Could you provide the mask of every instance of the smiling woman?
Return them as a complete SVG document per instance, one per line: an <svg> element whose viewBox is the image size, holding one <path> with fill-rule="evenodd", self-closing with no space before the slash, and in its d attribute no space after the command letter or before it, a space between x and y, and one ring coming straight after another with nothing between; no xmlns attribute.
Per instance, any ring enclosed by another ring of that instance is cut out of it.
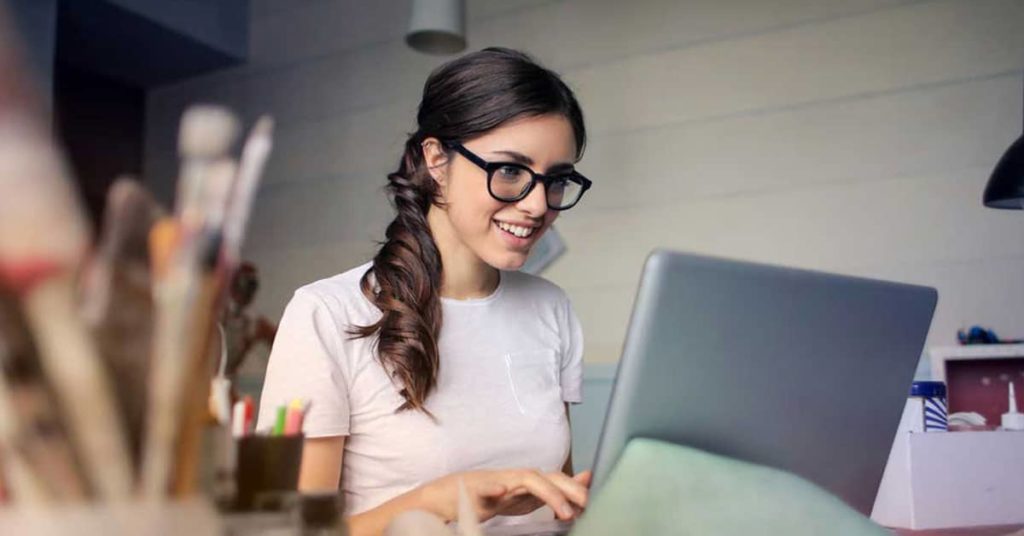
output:
<svg viewBox="0 0 1024 536"><path fill-rule="evenodd" d="M533 247L560 212L575 205L592 183L574 170L585 145L584 117L573 94L558 76L520 52L491 47L444 64L427 79L417 117L418 129L408 138L398 171L389 175L388 190L398 214L386 230L386 239L372 262L298 289L284 313L268 366L259 421L261 429L274 420L271 409L296 397L313 401L304 424L306 439L299 485L305 492L342 488L352 535L377 534L401 511L422 508L450 521L455 515L458 482L463 481L476 500L478 514L495 525L551 517L551 507L561 519L570 519L586 504L589 473L572 475L567 404L581 402L583 334L566 294L551 282L519 272Z"/></svg>

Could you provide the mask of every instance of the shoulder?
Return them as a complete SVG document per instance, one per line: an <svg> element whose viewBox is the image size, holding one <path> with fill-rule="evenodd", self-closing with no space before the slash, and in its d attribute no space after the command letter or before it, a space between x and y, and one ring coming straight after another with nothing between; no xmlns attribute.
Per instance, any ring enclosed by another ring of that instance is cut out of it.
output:
<svg viewBox="0 0 1024 536"><path fill-rule="evenodd" d="M372 265L372 263L368 262L341 273L309 283L297 289L296 294L300 293L323 297L335 296L339 295L346 296L350 295L354 293L361 295L360 283L363 276Z"/></svg>
<svg viewBox="0 0 1024 536"><path fill-rule="evenodd" d="M318 309L324 309L333 317L339 320L347 319L362 322L380 312L366 297L361 290L361 280L363 276L371 267L373 263L367 262L344 272L306 284L295 291L292 301L304 303Z"/></svg>

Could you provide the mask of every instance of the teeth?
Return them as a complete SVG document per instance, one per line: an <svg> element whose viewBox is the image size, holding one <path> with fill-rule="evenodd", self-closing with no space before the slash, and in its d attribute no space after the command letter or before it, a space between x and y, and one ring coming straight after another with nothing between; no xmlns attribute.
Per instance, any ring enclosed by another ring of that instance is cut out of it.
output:
<svg viewBox="0 0 1024 536"><path fill-rule="evenodd" d="M520 238L525 238L533 234L534 228L532 227L523 227L502 222L496 222L498 227Z"/></svg>

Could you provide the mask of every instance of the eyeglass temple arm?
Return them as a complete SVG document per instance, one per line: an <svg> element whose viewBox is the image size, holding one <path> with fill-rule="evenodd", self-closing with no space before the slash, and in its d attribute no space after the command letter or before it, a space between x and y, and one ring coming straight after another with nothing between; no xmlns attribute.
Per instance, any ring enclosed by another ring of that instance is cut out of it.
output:
<svg viewBox="0 0 1024 536"><path fill-rule="evenodd" d="M461 144L456 142L446 142L444 145L449 148L457 151L461 155L469 160L482 169L486 169L487 163L476 155L472 153Z"/></svg>

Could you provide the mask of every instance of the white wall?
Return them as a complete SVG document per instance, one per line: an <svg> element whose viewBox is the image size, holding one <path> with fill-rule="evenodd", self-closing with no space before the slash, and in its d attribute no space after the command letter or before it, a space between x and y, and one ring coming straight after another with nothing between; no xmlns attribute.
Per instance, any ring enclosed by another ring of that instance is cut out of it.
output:
<svg viewBox="0 0 1024 536"><path fill-rule="evenodd" d="M581 98L592 139L580 169L597 183L583 203L556 223L571 251L545 275L568 290L586 328L589 363L617 360L643 257L656 246L934 285L941 295L930 343L950 343L958 326L980 322L1009 337L1024 332L1024 212L983 209L979 201L987 176L1006 147L1021 133L1024 55L1024 1L1020 0L645 0L468 0L470 48L501 45L524 49L563 75ZM277 145L256 209L246 254L261 267L264 285L256 307L276 318L295 287L368 260L392 213L379 189L398 161L405 134L414 129L415 108L427 73L443 60L409 51L401 39L409 16L407 0L252 0L251 64L152 91L148 99L145 174L152 187L166 196L173 190L177 120L184 105L195 100L225 102L251 119L266 111L278 120Z"/></svg>

